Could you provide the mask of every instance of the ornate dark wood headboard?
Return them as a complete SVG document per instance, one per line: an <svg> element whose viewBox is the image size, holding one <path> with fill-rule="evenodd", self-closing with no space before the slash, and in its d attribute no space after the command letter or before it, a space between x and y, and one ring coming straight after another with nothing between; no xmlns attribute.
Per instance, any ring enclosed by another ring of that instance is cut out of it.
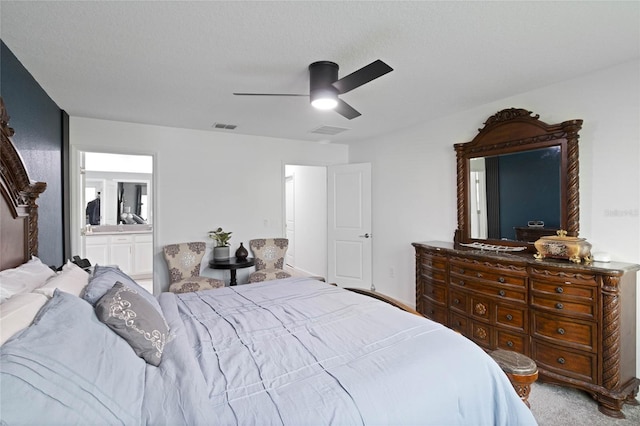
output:
<svg viewBox="0 0 640 426"><path fill-rule="evenodd" d="M46 188L46 183L31 181L22 160L11 139L14 133L13 129L8 125L9 117L2 98L0 96L0 116L1 134L0 157L0 190L2 197L0 204L0 270L16 267L30 259L31 255L37 255L38 249L38 207L35 200Z"/></svg>

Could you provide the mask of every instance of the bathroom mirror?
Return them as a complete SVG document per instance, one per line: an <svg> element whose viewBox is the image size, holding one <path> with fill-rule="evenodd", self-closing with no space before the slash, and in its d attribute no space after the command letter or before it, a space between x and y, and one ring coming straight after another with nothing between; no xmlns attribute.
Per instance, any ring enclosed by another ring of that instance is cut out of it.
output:
<svg viewBox="0 0 640 426"><path fill-rule="evenodd" d="M579 229L578 141L582 120L570 120L559 124L549 125L541 121L528 110L512 108L500 111L488 119L473 141L454 145L457 157L457 200L458 226L454 240L459 243L482 242L507 245L529 245L540 236L555 234L557 229L565 229L570 236L577 236Z"/></svg>
<svg viewBox="0 0 640 426"><path fill-rule="evenodd" d="M149 220L148 185L146 182L118 182L117 187L117 218L119 218L119 223L127 225L132 224L147 224Z"/></svg>

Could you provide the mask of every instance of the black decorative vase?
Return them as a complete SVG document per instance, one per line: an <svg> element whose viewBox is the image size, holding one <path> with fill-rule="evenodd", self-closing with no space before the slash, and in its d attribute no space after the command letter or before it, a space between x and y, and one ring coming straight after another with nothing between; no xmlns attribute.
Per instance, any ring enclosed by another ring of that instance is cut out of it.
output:
<svg viewBox="0 0 640 426"><path fill-rule="evenodd" d="M248 252L246 248L244 247L242 242L241 241L240 246L236 251L235 254L236 258L238 261L242 261L246 260L248 256Z"/></svg>

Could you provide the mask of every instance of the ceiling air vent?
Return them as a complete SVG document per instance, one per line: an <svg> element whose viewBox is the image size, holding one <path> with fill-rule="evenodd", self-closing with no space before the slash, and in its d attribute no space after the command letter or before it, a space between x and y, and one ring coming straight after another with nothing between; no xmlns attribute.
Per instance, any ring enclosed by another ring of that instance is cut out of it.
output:
<svg viewBox="0 0 640 426"><path fill-rule="evenodd" d="M237 126L237 125L221 123L214 123L212 126L213 128L218 129L234 130Z"/></svg>
<svg viewBox="0 0 640 426"><path fill-rule="evenodd" d="M331 135L335 135L345 131L350 130L351 129L324 125L314 129L309 132L314 134Z"/></svg>

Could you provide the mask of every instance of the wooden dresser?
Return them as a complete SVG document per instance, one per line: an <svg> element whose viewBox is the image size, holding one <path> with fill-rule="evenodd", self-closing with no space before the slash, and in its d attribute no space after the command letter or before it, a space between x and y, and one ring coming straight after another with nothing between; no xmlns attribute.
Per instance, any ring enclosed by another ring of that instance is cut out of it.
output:
<svg viewBox="0 0 640 426"><path fill-rule="evenodd" d="M418 312L461 333L487 350L500 348L519 352L532 358L538 365L541 380L583 389L591 394L598 401L600 411L614 417L624 417L620 410L624 403L637 404L635 399L640 381L635 377L636 359L636 274L640 265L621 263L597 263L582 265L559 260L535 260L531 253L501 253L463 248L454 248L454 243L440 242L412 243L416 251L416 308Z"/></svg>

